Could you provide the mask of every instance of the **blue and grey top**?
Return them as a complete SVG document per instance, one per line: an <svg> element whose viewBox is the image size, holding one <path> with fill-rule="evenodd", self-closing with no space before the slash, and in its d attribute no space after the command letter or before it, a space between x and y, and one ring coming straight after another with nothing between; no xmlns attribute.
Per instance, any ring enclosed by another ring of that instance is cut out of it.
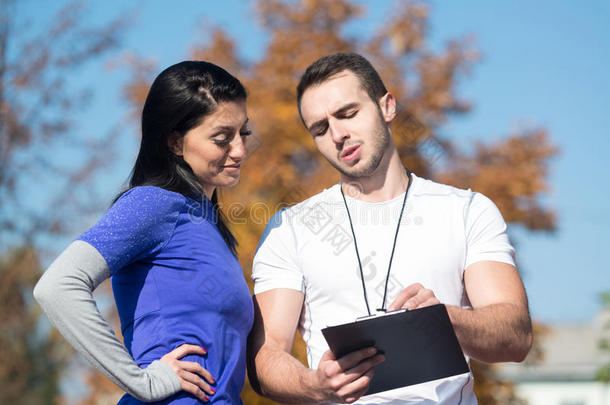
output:
<svg viewBox="0 0 610 405"><path fill-rule="evenodd" d="M245 379L245 353L246 341L253 319L252 301L239 263L222 238L211 202L205 198L201 201L156 187L144 186L133 188L121 196L96 225L82 235L72 244L82 251L88 246L103 259L106 276L111 276L114 295L120 318L125 346L140 370L144 373L151 367L153 372L139 384L153 385L157 380L174 380L162 383L169 387L152 389L160 392L142 394L141 387L133 387L133 382L121 380L116 370L123 364L104 366L95 349L105 341L99 334L74 340L85 340L75 344L60 327L62 323L70 323L61 312L53 316L53 298L39 300L52 321L77 348L84 346L85 356L129 393L121 399L120 404L136 404L172 395L158 403L182 405L201 403L193 396L180 390L177 378L165 364L156 360L181 345L187 343L201 346L209 352L206 356L190 355L181 359L198 362L214 376L216 393L210 397L210 403L227 404L241 403L239 396ZM85 284L97 286L104 278L89 274L84 279ZM62 254L45 274L36 289L44 290L44 280L62 258ZM90 327L84 318L79 327ZM129 375L139 373L134 368ZM47 283L48 290L54 283ZM37 297L45 294L34 292ZM75 267L84 267L77 262Z"/></svg>

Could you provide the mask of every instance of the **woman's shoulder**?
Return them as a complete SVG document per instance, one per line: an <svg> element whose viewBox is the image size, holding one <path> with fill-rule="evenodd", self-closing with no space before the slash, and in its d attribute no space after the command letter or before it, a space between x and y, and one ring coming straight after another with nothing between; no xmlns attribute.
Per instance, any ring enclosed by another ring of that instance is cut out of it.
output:
<svg viewBox="0 0 610 405"><path fill-rule="evenodd" d="M179 193L155 186L143 185L145 186L139 186L133 187L126 191L117 199L116 203L123 202L135 203L139 206L150 204L157 205L172 205L177 204L184 205L187 201L188 198Z"/></svg>
<svg viewBox="0 0 610 405"><path fill-rule="evenodd" d="M116 201L109 211L132 212L137 213L139 218L148 214L155 216L183 211L188 199L182 194L154 186L136 186L123 193Z"/></svg>
<svg viewBox="0 0 610 405"><path fill-rule="evenodd" d="M166 199L170 200L175 199L181 201L185 201L186 197L181 194L177 192L171 191L157 186L147 185L141 186L136 186L129 189L122 194L120 198L130 197L131 198L142 198L153 197Z"/></svg>

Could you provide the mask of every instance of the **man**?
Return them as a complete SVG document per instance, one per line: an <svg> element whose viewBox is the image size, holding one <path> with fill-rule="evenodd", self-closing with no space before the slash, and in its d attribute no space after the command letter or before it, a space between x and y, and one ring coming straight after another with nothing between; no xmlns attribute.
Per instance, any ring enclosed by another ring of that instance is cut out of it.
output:
<svg viewBox="0 0 610 405"><path fill-rule="evenodd" d="M366 391L375 369L385 358L373 348L366 348L335 359L320 332L324 327L353 321L376 310L413 309L440 303L445 304L460 344L466 356L487 362L523 360L530 349L532 339L526 294L514 262L514 252L506 235L506 225L494 204L483 195L435 183L418 177L403 167L392 138L392 122L396 116L396 101L368 61L358 54L336 54L320 58L306 70L298 86L297 103L302 120L319 151L340 172L341 182L293 207L279 211L269 222L260 242L253 265L256 318L249 345L249 376L259 393L281 403L361 403L406 404L411 403L476 404L471 373L361 397ZM307 344L309 369L289 354L297 326Z"/></svg>

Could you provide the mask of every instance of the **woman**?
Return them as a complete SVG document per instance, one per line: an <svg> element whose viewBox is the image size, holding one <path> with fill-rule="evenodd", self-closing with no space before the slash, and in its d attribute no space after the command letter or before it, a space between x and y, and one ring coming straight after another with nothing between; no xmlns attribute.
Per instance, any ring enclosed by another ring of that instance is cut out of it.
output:
<svg viewBox="0 0 610 405"><path fill-rule="evenodd" d="M119 401L121 405L164 400L162 404L241 403L239 396L245 378L245 343L254 318L251 298L236 256L236 243L217 204L217 188L236 185L239 179L241 164L245 156L245 143L250 133L246 111L246 91L239 81L221 68L210 63L186 61L169 67L156 78L149 92L143 109L141 146L131 177L128 190L121 194L100 221L71 244L52 264L35 287L34 295L52 322L74 347L109 378L128 393ZM92 291L107 277L112 277L112 287L121 322L125 345L121 344L99 312L92 297Z"/></svg>

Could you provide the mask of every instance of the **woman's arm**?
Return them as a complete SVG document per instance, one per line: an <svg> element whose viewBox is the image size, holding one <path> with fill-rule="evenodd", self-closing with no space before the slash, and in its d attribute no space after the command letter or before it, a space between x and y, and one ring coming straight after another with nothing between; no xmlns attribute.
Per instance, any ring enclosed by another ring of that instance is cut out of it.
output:
<svg viewBox="0 0 610 405"><path fill-rule="evenodd" d="M146 402L161 400L181 390L181 382L176 373L168 363L156 360L143 370L138 366L102 316L98 309L92 294L93 290L110 275L107 263L98 251L86 242L78 240L68 246L46 271L35 287L34 296L44 310L51 322L77 351L118 386L140 400Z"/></svg>

